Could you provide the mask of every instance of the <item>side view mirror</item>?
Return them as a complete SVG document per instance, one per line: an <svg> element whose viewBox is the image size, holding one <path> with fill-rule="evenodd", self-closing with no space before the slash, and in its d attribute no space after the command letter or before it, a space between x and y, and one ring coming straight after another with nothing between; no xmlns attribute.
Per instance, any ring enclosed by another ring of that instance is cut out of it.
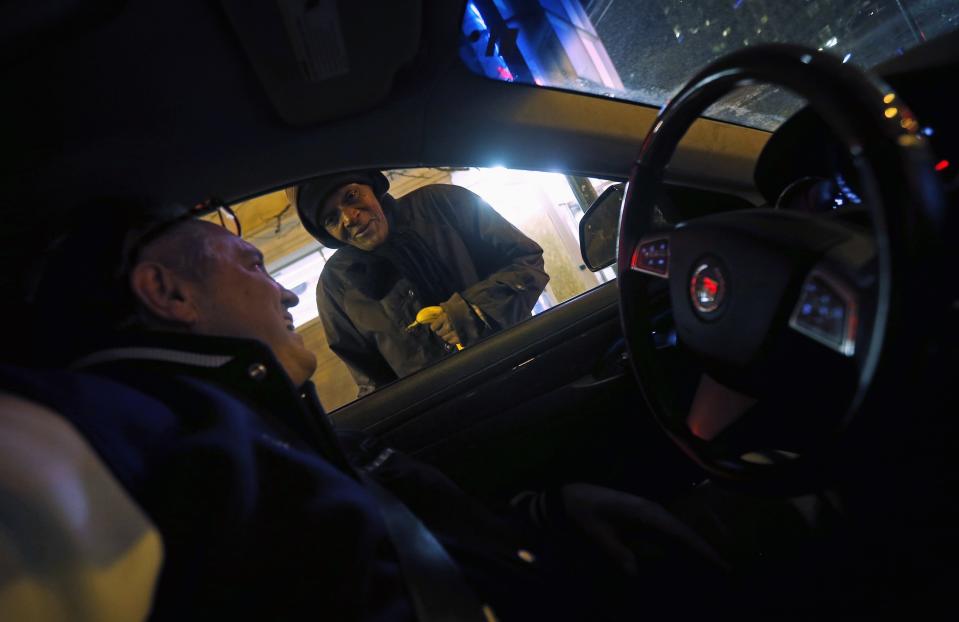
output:
<svg viewBox="0 0 959 622"><path fill-rule="evenodd" d="M619 221L625 189L625 183L618 183L608 187L590 206L581 219L579 226L579 234L581 254L585 264L591 271L596 272L610 266L616 261L616 251Z"/></svg>

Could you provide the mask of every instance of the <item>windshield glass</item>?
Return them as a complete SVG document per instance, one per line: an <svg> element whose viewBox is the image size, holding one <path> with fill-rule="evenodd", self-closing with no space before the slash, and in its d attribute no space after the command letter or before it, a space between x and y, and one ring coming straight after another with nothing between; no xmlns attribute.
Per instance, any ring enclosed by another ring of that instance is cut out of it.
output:
<svg viewBox="0 0 959 622"><path fill-rule="evenodd" d="M929 39L955 29L959 22L959 0L648 0L470 0L464 17L461 57L473 71L495 79L535 84L618 98L661 107L693 74L711 61L737 49L765 42L796 43L832 52L847 62L869 68ZM803 104L801 100L771 87L752 87L722 101L706 112L709 117L772 131Z"/></svg>

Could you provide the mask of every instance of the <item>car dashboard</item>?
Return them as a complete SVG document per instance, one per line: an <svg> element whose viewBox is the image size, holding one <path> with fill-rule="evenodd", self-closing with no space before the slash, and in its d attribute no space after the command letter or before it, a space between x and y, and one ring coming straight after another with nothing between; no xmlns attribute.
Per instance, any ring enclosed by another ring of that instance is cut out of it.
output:
<svg viewBox="0 0 959 622"><path fill-rule="evenodd" d="M806 108L791 117L773 133L760 156L755 169L755 185L768 204L777 208L812 213L855 213L862 208L865 193L856 165L849 152L812 109ZM955 204L959 190L959 124L953 112L954 100L943 96L943 85L955 76L959 63L953 51L959 38L949 35L927 46L918 48L879 67L874 72L892 89L886 96L891 115L896 107L907 106L913 113L918 124L917 131L930 144L934 159L932 164L943 186L947 204Z"/></svg>

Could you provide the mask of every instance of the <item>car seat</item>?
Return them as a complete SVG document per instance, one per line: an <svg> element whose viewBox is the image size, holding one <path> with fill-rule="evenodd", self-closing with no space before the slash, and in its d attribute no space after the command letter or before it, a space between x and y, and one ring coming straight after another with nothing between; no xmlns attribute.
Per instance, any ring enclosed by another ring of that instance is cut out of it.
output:
<svg viewBox="0 0 959 622"><path fill-rule="evenodd" d="M164 552L159 533L110 473L79 433L65 420L51 410L32 401L0 392L0 620L75 620L120 621L145 619L149 614Z"/></svg>

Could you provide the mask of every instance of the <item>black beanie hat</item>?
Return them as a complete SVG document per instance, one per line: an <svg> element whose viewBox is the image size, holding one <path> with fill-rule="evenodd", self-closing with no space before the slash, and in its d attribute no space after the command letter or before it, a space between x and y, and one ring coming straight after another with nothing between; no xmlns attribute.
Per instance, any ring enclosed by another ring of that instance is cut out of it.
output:
<svg viewBox="0 0 959 622"><path fill-rule="evenodd" d="M306 230L328 248L340 248L346 244L332 237L321 224L316 221L325 200L332 192L349 183L358 183L369 185L377 198L381 197L389 190L389 180L378 170L362 170L337 173L311 179L297 186L294 192L293 200L301 221Z"/></svg>

